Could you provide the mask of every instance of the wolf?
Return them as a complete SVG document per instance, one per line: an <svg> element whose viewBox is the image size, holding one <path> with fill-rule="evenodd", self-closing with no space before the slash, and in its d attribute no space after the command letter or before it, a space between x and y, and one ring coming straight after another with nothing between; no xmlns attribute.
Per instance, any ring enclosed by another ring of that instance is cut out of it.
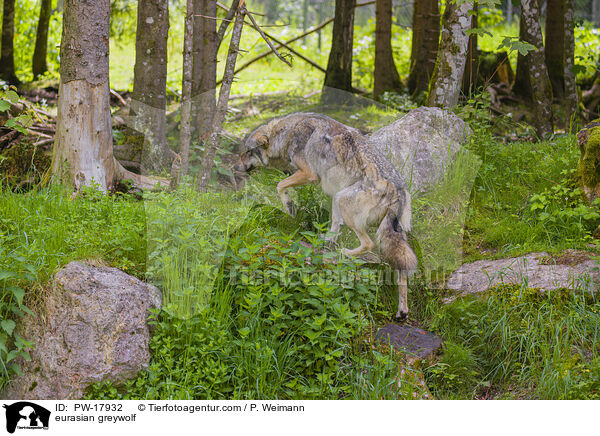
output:
<svg viewBox="0 0 600 436"><path fill-rule="evenodd" d="M324 192L332 198L331 241L335 242L344 223L356 233L360 243L356 249L342 251L347 255L354 256L374 249L376 245L368 234L368 228L372 225L378 226L376 237L383 259L398 271L399 299L397 318L406 318L408 314L407 293L407 278L418 266L417 258L407 241L407 234L411 229L411 198L400 173L381 152L369 146L365 137L357 130L324 115L311 113L297 113L275 119L255 129L247 138L236 171L248 171L259 166L270 166L293 174L277 184L277 190L286 211L294 216L297 208L286 191L290 188L310 183L319 184Z"/></svg>

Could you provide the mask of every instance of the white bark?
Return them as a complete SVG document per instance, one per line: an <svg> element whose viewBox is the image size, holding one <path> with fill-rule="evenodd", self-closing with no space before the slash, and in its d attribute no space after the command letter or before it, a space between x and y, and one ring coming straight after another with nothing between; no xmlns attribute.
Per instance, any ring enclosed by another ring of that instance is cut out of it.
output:
<svg viewBox="0 0 600 436"><path fill-rule="evenodd" d="M470 29L472 20L469 11L473 10L473 2L466 1L458 5L454 2L448 2L444 14L442 34L435 69L430 84L430 92L428 100L428 106L436 106L444 108L451 108L458 103L466 61L466 56L469 37L466 32Z"/></svg>

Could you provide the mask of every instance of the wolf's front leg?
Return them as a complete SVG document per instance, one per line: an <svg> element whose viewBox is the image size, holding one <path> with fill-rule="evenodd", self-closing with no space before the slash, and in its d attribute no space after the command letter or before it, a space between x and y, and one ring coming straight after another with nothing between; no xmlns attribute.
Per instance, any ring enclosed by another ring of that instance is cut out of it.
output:
<svg viewBox="0 0 600 436"><path fill-rule="evenodd" d="M299 186L309 183L311 183L319 179L309 170L301 168L291 176L278 183L277 190L284 207L290 215L295 216L297 210L296 206L289 196L287 190L292 187Z"/></svg>
<svg viewBox="0 0 600 436"><path fill-rule="evenodd" d="M330 242L335 244L340 233L341 227L344 223L339 209L338 198L337 193L332 200L332 206L331 227L328 235L324 235L323 238L325 241Z"/></svg>

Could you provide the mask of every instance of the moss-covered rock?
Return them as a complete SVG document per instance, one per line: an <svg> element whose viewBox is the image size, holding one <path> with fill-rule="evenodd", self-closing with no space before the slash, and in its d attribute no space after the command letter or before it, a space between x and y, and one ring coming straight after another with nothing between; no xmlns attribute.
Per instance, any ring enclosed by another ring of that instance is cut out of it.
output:
<svg viewBox="0 0 600 436"><path fill-rule="evenodd" d="M581 182L582 188L590 201L600 197L600 119L597 119L584 127L578 134L578 142L580 149L580 156L578 168L579 175Z"/></svg>

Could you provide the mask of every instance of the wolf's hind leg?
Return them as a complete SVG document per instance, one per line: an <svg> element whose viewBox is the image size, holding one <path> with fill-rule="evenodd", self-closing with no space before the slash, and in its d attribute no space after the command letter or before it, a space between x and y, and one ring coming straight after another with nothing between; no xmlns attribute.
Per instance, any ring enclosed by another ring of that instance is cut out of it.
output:
<svg viewBox="0 0 600 436"><path fill-rule="evenodd" d="M369 194L356 185L353 185L341 191L336 196L337 202L343 222L355 232L360 242L359 246L352 250L344 249L344 254L351 256L355 256L375 248L375 244L372 240L367 231L368 225L368 219L370 212L369 202L370 198Z"/></svg>
<svg viewBox="0 0 600 436"><path fill-rule="evenodd" d="M317 178L310 170L300 169L291 176L278 183L277 190L285 209L290 215L295 216L297 210L296 206L289 196L287 192L289 188L314 182Z"/></svg>
<svg viewBox="0 0 600 436"><path fill-rule="evenodd" d="M395 318L404 319L408 317L408 313L407 294L408 289L407 282L407 272L403 270L404 271L398 271L398 277L399 299L398 310Z"/></svg>

